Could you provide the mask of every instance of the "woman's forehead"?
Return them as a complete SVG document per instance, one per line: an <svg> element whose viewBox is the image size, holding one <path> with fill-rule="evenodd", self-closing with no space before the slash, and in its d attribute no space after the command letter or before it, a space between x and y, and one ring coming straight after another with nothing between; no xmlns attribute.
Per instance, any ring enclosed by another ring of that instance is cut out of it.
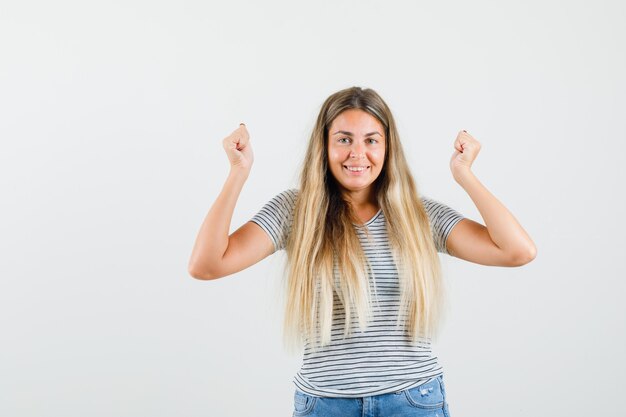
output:
<svg viewBox="0 0 626 417"><path fill-rule="evenodd" d="M365 135L372 132L378 132L382 135L384 135L384 128L378 119L365 111L358 109L349 109L339 114L332 122L330 128L330 135L334 134L338 131L348 132L357 135Z"/></svg>

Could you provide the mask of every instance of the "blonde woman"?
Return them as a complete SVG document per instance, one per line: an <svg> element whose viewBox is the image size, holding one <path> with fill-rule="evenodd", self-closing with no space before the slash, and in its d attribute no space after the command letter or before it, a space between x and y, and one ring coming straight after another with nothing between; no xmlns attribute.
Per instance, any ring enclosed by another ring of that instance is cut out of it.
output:
<svg viewBox="0 0 626 417"><path fill-rule="evenodd" d="M284 321L285 341L304 348L303 364L293 380L295 387L293 416L328 417L449 416L442 368L430 349L442 315L443 290L438 252L483 265L520 266L532 261L537 251L531 239L509 211L479 181L470 169L480 149L480 143L463 129L454 141L450 167L453 177L474 202L487 226L469 219L444 204L419 194L406 160L391 110L373 89L354 87L335 92L324 101L310 138L297 189L288 189L275 196L248 222L228 236L233 210L254 161L249 134L244 123L222 141L232 167L228 179L201 226L189 264L189 274L197 279L210 280L227 276L253 265L278 250L286 250L286 303Z"/></svg>

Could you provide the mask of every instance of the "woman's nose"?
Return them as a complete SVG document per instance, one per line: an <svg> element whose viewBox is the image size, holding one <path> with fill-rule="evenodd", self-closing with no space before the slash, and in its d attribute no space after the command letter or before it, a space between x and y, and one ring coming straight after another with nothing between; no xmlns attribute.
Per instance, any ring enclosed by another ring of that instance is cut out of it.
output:
<svg viewBox="0 0 626 417"><path fill-rule="evenodd" d="M350 157L352 158L356 158L360 159L364 157L364 154L362 146L358 145L354 145L351 150Z"/></svg>

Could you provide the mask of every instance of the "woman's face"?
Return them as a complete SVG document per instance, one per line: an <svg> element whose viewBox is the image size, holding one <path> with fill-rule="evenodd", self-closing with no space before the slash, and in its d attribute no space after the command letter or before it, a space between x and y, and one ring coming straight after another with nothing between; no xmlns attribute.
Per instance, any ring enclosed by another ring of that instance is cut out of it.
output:
<svg viewBox="0 0 626 417"><path fill-rule="evenodd" d="M382 170L385 157L385 133L383 125L374 117L365 111L358 109L350 109L342 112L333 120L328 133L328 164L333 176L346 191L358 191L369 190Z"/></svg>

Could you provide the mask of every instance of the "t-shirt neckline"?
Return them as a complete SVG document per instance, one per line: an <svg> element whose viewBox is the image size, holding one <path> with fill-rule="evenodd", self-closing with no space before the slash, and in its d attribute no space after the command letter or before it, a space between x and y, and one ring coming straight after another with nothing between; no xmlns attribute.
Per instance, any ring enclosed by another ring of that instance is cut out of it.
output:
<svg viewBox="0 0 626 417"><path fill-rule="evenodd" d="M367 226L373 222L380 214L382 211L382 206L371 219L361 225L360 225L353 223L353 225L363 227L363 226Z"/></svg>

